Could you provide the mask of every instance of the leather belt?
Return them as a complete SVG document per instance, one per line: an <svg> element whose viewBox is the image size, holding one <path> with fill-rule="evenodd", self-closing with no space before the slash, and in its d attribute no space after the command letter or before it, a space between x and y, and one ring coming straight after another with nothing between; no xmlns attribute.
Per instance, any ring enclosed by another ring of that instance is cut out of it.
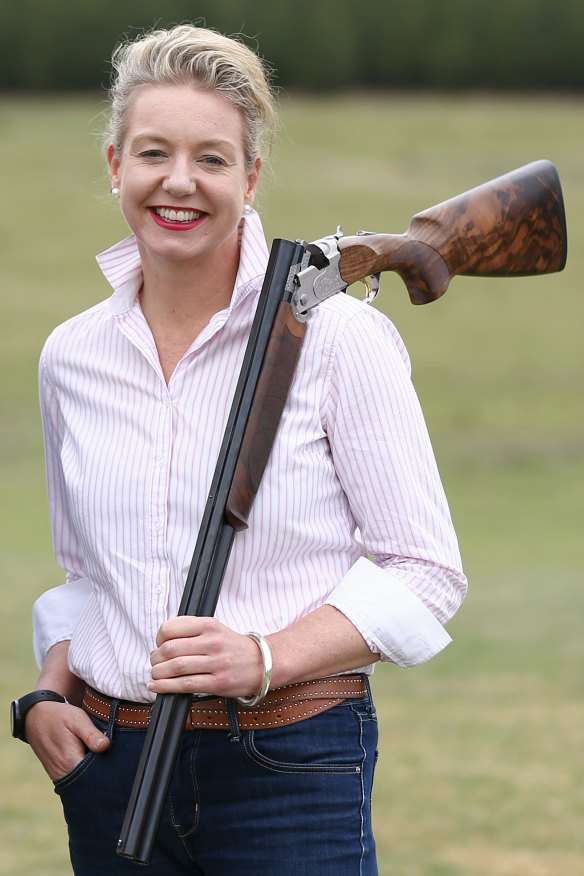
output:
<svg viewBox="0 0 584 876"><path fill-rule="evenodd" d="M245 707L235 702L235 710L239 727L243 729L264 729L296 723L323 712L348 699L363 698L369 691L363 675L344 675L293 684L269 691L262 703L256 707ZM118 702L114 724L120 727L140 729L148 727L152 705L113 700L87 686L81 706L90 714L105 722L109 722L113 705ZM226 698L207 698L200 700L194 699L185 726L185 730L202 729L230 729Z"/></svg>

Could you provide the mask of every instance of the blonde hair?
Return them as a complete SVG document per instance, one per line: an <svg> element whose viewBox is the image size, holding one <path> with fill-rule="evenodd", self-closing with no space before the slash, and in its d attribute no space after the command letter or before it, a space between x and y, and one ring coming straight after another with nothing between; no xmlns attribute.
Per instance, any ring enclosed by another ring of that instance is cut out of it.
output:
<svg viewBox="0 0 584 876"><path fill-rule="evenodd" d="M110 109L105 146L112 144L118 155L121 149L133 97L138 89L151 85L190 85L218 92L239 109L244 123L244 152L247 171L251 170L256 160L271 142L276 126L275 96L269 80L270 71L263 61L239 39L225 36L213 30L183 23L167 30L154 30L134 40L120 44L114 51L112 58L114 76L110 91Z"/></svg>

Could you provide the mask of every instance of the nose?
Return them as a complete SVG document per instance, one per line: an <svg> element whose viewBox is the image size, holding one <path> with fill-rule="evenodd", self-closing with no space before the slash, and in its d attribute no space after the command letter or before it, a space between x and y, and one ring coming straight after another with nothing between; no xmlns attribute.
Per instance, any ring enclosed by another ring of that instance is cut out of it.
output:
<svg viewBox="0 0 584 876"><path fill-rule="evenodd" d="M190 162L185 159L177 158L171 164L162 185L163 190L169 194L178 197L182 197L192 194L196 189L195 174Z"/></svg>

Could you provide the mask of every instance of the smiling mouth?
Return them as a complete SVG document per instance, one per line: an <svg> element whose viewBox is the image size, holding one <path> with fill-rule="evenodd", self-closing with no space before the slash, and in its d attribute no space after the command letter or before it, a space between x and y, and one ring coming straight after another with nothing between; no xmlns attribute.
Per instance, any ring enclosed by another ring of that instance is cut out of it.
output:
<svg viewBox="0 0 584 876"><path fill-rule="evenodd" d="M178 210L170 208L160 207L151 208L155 214L165 221L179 224L184 223L191 223L199 219L203 215L201 212L193 210Z"/></svg>

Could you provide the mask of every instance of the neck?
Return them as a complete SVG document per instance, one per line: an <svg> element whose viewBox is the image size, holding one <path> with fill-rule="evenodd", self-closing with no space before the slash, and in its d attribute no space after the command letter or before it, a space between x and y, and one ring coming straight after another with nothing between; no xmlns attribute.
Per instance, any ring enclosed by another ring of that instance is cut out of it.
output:
<svg viewBox="0 0 584 876"><path fill-rule="evenodd" d="M196 338L207 325L213 315L229 306L235 282L239 260L239 248L231 259L226 258L224 253L220 264L206 262L202 265L194 265L189 262L155 261L142 252L143 284L140 294L141 307L154 337L164 375L168 382L177 364Z"/></svg>
<svg viewBox="0 0 584 876"><path fill-rule="evenodd" d="M199 324L203 319L206 323L216 313L229 306L239 263L239 248L232 253L231 257L226 257L223 250L222 258L198 264L187 262L160 261L150 258L148 253L141 253L143 273L143 284L141 292L141 306L148 321L162 322L169 326L174 323L184 329L192 319Z"/></svg>

